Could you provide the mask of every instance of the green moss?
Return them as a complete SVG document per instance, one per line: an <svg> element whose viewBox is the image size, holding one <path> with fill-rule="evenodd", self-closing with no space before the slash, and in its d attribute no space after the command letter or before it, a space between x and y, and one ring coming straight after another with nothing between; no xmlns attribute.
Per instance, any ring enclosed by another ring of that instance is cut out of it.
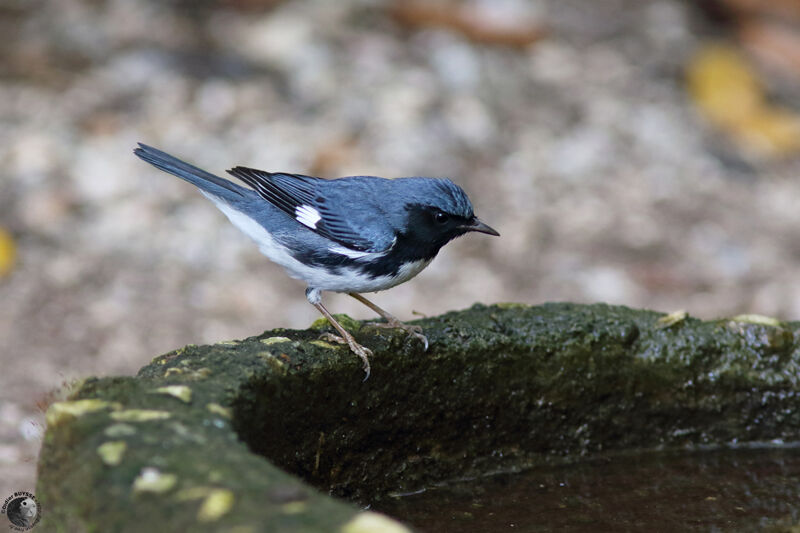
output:
<svg viewBox="0 0 800 533"><path fill-rule="evenodd" d="M124 441L108 441L98 446L97 451L98 454L106 465L113 466L119 465L127 448L127 443Z"/></svg>
<svg viewBox="0 0 800 533"><path fill-rule="evenodd" d="M197 516L198 522L214 522L219 520L225 515L229 513L233 507L235 500L234 494L231 490L225 489L212 489L205 497L198 511Z"/></svg>
<svg viewBox="0 0 800 533"><path fill-rule="evenodd" d="M226 418L232 418L232 410L228 408L222 406L216 403L209 403L205 406L209 412L222 416Z"/></svg>
<svg viewBox="0 0 800 533"><path fill-rule="evenodd" d="M527 304L512 302L504 302L495 304L498 308L503 309L521 309L529 307Z"/></svg>
<svg viewBox="0 0 800 533"><path fill-rule="evenodd" d="M63 422L66 422L73 418L80 417L86 414L108 409L120 409L119 404L97 399L84 399L82 400L55 402L48 407L45 418L49 426L55 426Z"/></svg>
<svg viewBox="0 0 800 533"><path fill-rule="evenodd" d="M754 324L778 327L782 325L782 322L780 320L762 315L754 314L744 314L732 317L731 320L735 322L744 322Z"/></svg>
<svg viewBox="0 0 800 533"><path fill-rule="evenodd" d="M64 405L52 408L40 460L37 494L44 508L42 531L249 531L334 532L366 520L355 505L328 497L327 492L366 504L390 493L414 490L444 480L567 460L610 450L800 439L800 324L726 320L706 322L684 315L676 321L659 313L602 305L546 304L541 306L483 305L418 321L432 344L427 352L401 332L345 325L373 353L371 377L364 383L360 359L343 347L320 343L318 330L276 330L234 343L188 347L157 358L134 378L88 378ZM111 440L127 443L119 464L110 467L100 450ZM151 392L191 386L191 401L176 401L174 395Z"/></svg>
<svg viewBox="0 0 800 533"><path fill-rule="evenodd" d="M156 420L163 420L172 416L170 412L162 410L130 409L118 411L111 414L111 418L116 421L123 422L144 422Z"/></svg>
<svg viewBox="0 0 800 533"><path fill-rule="evenodd" d="M167 386L159 387L149 392L152 393L169 395L189 404L191 402L192 392L188 386L182 385L169 385Z"/></svg>
<svg viewBox="0 0 800 533"><path fill-rule="evenodd" d="M260 339L260 342L267 345L290 343L292 342L288 337L277 336L271 337Z"/></svg>
<svg viewBox="0 0 800 533"><path fill-rule="evenodd" d="M679 310L668 314L658 319L657 323L658 327L664 328L668 328L680 323L687 319L689 316L687 312L683 310Z"/></svg>
<svg viewBox="0 0 800 533"><path fill-rule="evenodd" d="M148 493L161 494L172 490L175 486L178 479L176 475L171 473L164 473L155 468L149 467L143 469L141 473L134 480L132 486L133 493Z"/></svg>
<svg viewBox="0 0 800 533"><path fill-rule="evenodd" d="M355 333L361 328L362 323L352 318L345 314L334 314L333 316L341 326L345 328L348 332ZM310 325L309 330L315 331L319 331L333 328L325 316L316 320Z"/></svg>

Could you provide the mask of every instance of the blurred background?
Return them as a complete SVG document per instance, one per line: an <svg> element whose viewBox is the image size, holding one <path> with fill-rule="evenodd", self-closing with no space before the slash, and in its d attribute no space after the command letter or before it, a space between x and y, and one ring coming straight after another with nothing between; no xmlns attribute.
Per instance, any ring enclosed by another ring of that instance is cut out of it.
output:
<svg viewBox="0 0 800 533"><path fill-rule="evenodd" d="M754 312L789 320L800 320L800 165L800 3L796 0L444 0L440 1L120 0L1 0L0 5L0 349L0 496L33 487L44 409L62 384L86 375L133 374L153 357L180 346L251 336L276 327L306 328L318 315L303 297L304 286L270 263L194 187L136 160L131 151L139 141L154 145L218 174L235 165L332 177L357 174L449 176L467 190L480 217L503 234L499 239L474 234L451 243L421 276L374 299L403 319L468 307L475 302L603 302L668 311L683 309L703 319ZM325 299L331 311L368 319L370 311L347 296L328 294Z"/></svg>

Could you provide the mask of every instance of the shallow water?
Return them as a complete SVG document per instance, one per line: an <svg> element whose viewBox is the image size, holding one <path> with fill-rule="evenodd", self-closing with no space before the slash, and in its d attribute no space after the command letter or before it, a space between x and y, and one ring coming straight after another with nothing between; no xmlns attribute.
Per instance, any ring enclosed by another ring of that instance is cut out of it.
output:
<svg viewBox="0 0 800 533"><path fill-rule="evenodd" d="M651 452L613 457L568 465L542 467L518 474L505 474L432 488L416 494L387 498L374 505L373 509L392 515L426 533L512 532L697 531L783 531L785 526L800 521L800 448L762 448L687 452Z"/></svg>

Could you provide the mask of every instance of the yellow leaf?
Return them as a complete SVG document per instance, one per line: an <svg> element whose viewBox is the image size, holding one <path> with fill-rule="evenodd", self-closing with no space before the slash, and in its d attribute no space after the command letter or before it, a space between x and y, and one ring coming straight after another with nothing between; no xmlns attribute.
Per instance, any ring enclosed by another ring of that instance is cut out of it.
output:
<svg viewBox="0 0 800 533"><path fill-rule="evenodd" d="M715 44L701 49L690 62L687 74L688 87L691 96L702 112L713 122L724 125L740 123L756 112L764 104L764 94L761 85L747 63L738 51L725 45Z"/></svg>
<svg viewBox="0 0 800 533"><path fill-rule="evenodd" d="M738 131L742 139L761 152L779 155L795 153L800 149L800 116L788 109L776 107L763 107L760 112L755 114L739 125Z"/></svg>
<svg viewBox="0 0 800 533"><path fill-rule="evenodd" d="M766 98L762 84L741 53L734 48L720 44L703 47L692 60L687 70L687 83L690 96L706 118L727 133L741 146L757 156L777 156L788 155L800 151L800 113L771 104Z"/></svg>
<svg viewBox="0 0 800 533"><path fill-rule="evenodd" d="M2 228L0 228L0 277L3 277L9 274L13 268L16 258L16 246L15 242L10 234Z"/></svg>

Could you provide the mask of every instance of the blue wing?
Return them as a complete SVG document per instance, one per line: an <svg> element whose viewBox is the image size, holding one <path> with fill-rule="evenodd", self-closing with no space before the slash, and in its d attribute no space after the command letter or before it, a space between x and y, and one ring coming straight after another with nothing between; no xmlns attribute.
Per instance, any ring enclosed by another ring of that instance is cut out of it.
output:
<svg viewBox="0 0 800 533"><path fill-rule="evenodd" d="M388 250L394 242L395 232L382 212L370 200L374 195L375 184L383 179L365 177L328 180L297 174L274 173L238 166L227 172L250 186L264 199L280 209L309 229L351 250L359 252L377 253Z"/></svg>

